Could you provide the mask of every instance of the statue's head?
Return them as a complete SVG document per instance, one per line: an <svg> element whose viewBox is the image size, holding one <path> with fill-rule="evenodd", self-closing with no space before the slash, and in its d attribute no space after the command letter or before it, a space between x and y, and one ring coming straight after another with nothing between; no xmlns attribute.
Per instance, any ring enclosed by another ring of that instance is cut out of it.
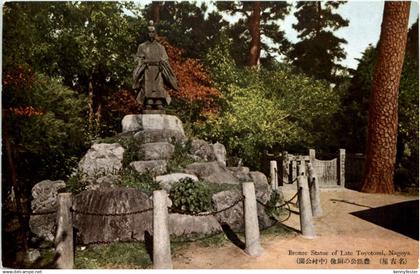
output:
<svg viewBox="0 0 420 274"><path fill-rule="evenodd" d="M154 22L151 20L149 21L148 32L148 36L150 41L154 41L156 38L156 31L154 26Z"/></svg>

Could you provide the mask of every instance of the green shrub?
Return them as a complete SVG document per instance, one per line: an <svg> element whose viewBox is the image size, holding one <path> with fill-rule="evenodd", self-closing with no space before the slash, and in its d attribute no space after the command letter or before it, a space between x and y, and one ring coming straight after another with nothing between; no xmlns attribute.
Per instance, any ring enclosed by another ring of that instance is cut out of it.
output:
<svg viewBox="0 0 420 274"><path fill-rule="evenodd" d="M87 182L83 181L82 178L82 174L78 172L77 173L70 176L66 183L66 187L65 190L66 192L70 192L74 194L77 194L83 191L87 185Z"/></svg>
<svg viewBox="0 0 420 274"><path fill-rule="evenodd" d="M174 146L174 152L171 158L168 162L168 172L171 173L178 172L182 172L185 167L189 164L193 163L194 159L189 155L189 152L191 148L191 140L186 141L188 142L177 141L172 143Z"/></svg>
<svg viewBox="0 0 420 274"><path fill-rule="evenodd" d="M208 186L201 182L195 182L190 178L185 178L174 184L170 192L170 197L173 203L173 207L177 210L187 213L197 213L207 211L211 209L211 193Z"/></svg>
<svg viewBox="0 0 420 274"><path fill-rule="evenodd" d="M156 182L152 173L148 172L141 174L134 170L128 168L123 170L120 174L119 179L114 183L120 186L134 188L145 193L150 194L155 190L160 189L159 183Z"/></svg>

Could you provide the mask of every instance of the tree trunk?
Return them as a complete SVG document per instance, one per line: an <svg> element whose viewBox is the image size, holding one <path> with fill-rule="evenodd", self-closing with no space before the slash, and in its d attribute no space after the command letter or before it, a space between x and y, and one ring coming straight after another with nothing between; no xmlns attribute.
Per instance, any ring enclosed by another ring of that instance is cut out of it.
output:
<svg viewBox="0 0 420 274"><path fill-rule="evenodd" d="M390 193L394 192L394 185L393 180L396 157L396 152L398 121L398 94L406 44L407 36L410 2L400 2L386 1L385 4L379 47L378 57L374 72L371 95L370 99L368 129L367 158L364 175L362 191L373 193Z"/></svg>
<svg viewBox="0 0 420 274"><path fill-rule="evenodd" d="M152 4L153 19L155 26L159 23L160 19L160 9L162 5L162 2L160 1L153 1Z"/></svg>
<svg viewBox="0 0 420 274"><path fill-rule="evenodd" d="M253 6L253 10L251 15L249 19L248 27L251 35L251 39L248 60L248 65L252 67L258 67L260 63L261 41L260 25L261 15L261 3L258 1L256 1Z"/></svg>

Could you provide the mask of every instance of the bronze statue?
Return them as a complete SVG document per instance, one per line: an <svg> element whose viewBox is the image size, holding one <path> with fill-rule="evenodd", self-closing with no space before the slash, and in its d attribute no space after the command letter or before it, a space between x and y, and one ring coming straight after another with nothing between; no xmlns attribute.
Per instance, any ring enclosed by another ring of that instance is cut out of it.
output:
<svg viewBox="0 0 420 274"><path fill-rule="evenodd" d="M133 89L137 91L137 100L143 107L143 113L165 113L164 109L164 105L169 105L171 100L168 92L165 88L165 84L174 90L178 90L176 77L170 66L165 48L161 44L156 41L156 33L153 21L149 21L148 32L149 40L139 45L136 56L137 65L133 72Z"/></svg>

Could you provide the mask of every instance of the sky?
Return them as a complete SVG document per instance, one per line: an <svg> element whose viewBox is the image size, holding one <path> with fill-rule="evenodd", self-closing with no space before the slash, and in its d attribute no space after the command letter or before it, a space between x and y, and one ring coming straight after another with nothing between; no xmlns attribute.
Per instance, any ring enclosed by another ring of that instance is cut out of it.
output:
<svg viewBox="0 0 420 274"><path fill-rule="evenodd" d="M365 49L371 44L375 46L379 39L383 13L384 1L380 0L363 1L359 0L350 0L345 4L340 6L337 12L344 18L349 20L349 26L338 30L335 32L336 36L341 37L346 39L348 43L343 46L347 55L346 59L339 62L343 65L350 68L356 69L358 63L357 59L361 57ZM296 31L292 28L292 24L297 22L297 21L294 15L295 10L294 7L290 13L281 24L282 29L285 31L287 39L293 42L297 42L298 40ZM417 20L419 11L418 0L411 2L409 25L410 26ZM225 19L231 22L235 22L239 17L225 16ZM142 4L146 4L151 2L151 0L138 0L136 1ZM197 3L208 2L204 0L196 0ZM209 5L211 10L215 6Z"/></svg>
<svg viewBox="0 0 420 274"><path fill-rule="evenodd" d="M341 64L353 69L357 68L358 61L356 59L361 57L363 52L367 48L369 44L376 46L379 39L383 13L384 3L383 1L360 1L350 0L347 4L341 5L337 11L342 17L349 20L349 27L342 28L335 32L336 36L346 39L348 43L344 47L347 54L347 58L341 62ZM285 19L283 27L286 33L286 37L293 42L298 42L296 31L292 28L292 24L297 22L297 21L293 14L295 10L293 10ZM415 22L418 17L418 10L419 12L418 2L413 1L411 5L409 23L409 27Z"/></svg>

